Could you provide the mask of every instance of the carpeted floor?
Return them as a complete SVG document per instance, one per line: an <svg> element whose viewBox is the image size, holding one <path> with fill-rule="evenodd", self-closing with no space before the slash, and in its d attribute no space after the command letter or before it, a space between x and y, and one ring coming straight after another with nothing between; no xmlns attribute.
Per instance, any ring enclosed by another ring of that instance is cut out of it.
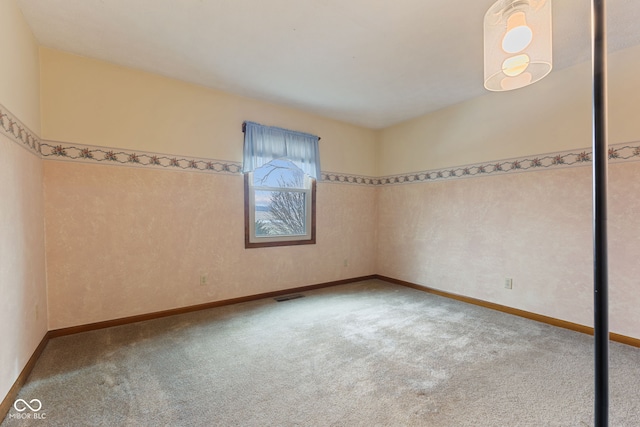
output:
<svg viewBox="0 0 640 427"><path fill-rule="evenodd" d="M18 398L28 401L38 398L42 403L41 419L16 419L18 413L13 407L1 426L430 426L593 426L592 337L379 281L367 281L304 293L306 297L283 302L268 299L54 339L50 341ZM611 343L611 426L640 426L640 349Z"/></svg>

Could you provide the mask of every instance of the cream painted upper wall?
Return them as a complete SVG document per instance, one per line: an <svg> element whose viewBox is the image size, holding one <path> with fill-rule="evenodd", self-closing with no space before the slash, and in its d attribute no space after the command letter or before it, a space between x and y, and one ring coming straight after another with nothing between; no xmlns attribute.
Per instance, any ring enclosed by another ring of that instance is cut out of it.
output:
<svg viewBox="0 0 640 427"><path fill-rule="evenodd" d="M479 162L560 151L591 146L592 116L591 98L592 94L591 65L587 63L554 72L536 84L510 92L490 93L463 103L414 119L380 131L378 147L378 174L382 176L463 165ZM640 47L635 47L609 55L609 144L640 140L640 121L636 118L640 97Z"/></svg>
<svg viewBox="0 0 640 427"><path fill-rule="evenodd" d="M8 109L36 134L40 135L40 111L39 60L37 43L14 0L0 0L0 51L2 56L0 62L0 103Z"/></svg>
<svg viewBox="0 0 640 427"><path fill-rule="evenodd" d="M322 170L345 173L374 176L376 148L374 131L358 127L293 109L233 95L164 77L46 48L40 48L43 122L41 135L46 139L85 144L235 161L241 161L243 137L241 126L245 120L312 133L321 136L320 143Z"/></svg>

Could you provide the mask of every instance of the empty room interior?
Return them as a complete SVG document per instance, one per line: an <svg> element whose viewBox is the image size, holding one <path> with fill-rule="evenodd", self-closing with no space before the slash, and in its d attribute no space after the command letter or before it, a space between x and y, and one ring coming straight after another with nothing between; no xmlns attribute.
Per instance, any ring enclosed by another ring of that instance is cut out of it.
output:
<svg viewBox="0 0 640 427"><path fill-rule="evenodd" d="M0 0L0 418L2 426L73 425L581 426L593 424L594 245L593 240L593 99L590 4L579 0L553 1L553 69L539 81L513 90L487 90L483 85L483 19L494 1L430 2L191 0L182 1ZM640 426L640 118L640 4L619 0L608 4L607 116L608 120L608 247L611 426ZM305 154L270 154L262 135L282 136L284 147L310 142ZM286 201L290 213L302 212L300 232L275 212ZM515 1L519 8L534 8L546 1Z"/></svg>

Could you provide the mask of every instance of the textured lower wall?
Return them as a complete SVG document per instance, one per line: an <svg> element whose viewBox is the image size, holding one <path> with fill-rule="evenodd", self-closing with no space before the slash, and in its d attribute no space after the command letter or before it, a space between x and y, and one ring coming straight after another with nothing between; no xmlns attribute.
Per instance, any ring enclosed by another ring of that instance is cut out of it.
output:
<svg viewBox="0 0 640 427"><path fill-rule="evenodd" d="M591 170L588 166L571 168L460 179L446 181L382 186L379 190L377 273L434 288L586 325L593 325L592 297ZM610 167L609 221L610 271L610 323L611 331L640 339L640 265L638 258L640 251L640 162L614 163ZM504 280L513 277L513 290L504 290Z"/></svg>
<svg viewBox="0 0 640 427"><path fill-rule="evenodd" d="M47 299L45 273L44 217L42 187L42 160L36 155L23 147L22 143L3 135L3 129L8 129L6 115L4 121L0 121L0 338L0 401L4 398L47 331Z"/></svg>
<svg viewBox="0 0 640 427"><path fill-rule="evenodd" d="M317 189L317 245L244 249L244 216L243 177L238 174L188 172L46 160L44 164L45 204L50 330L237 297L366 275L375 274L375 186L319 183ZM201 286L198 279L202 273L208 274L209 285Z"/></svg>

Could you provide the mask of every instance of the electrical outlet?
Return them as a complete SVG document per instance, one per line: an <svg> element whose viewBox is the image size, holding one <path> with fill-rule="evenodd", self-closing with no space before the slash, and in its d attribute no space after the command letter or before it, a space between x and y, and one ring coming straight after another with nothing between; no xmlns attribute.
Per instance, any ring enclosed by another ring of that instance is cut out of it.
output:
<svg viewBox="0 0 640 427"><path fill-rule="evenodd" d="M206 286L208 283L208 278L207 274L201 274L200 277L200 285L202 286Z"/></svg>
<svg viewBox="0 0 640 427"><path fill-rule="evenodd" d="M507 278L505 279L505 283L504 285L505 289L512 289L513 283L513 279L511 278Z"/></svg>
<svg viewBox="0 0 640 427"><path fill-rule="evenodd" d="M348 267L348 258L345 258L343 261L343 265L344 267Z"/></svg>

